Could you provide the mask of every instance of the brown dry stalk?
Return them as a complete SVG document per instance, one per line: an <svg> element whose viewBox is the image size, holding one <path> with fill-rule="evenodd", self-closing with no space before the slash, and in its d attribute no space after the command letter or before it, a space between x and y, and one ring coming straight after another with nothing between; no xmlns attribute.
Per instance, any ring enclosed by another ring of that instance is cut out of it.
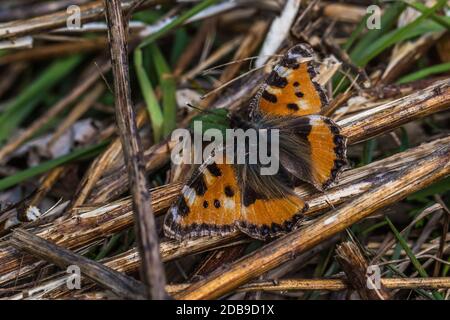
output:
<svg viewBox="0 0 450 320"><path fill-rule="evenodd" d="M445 246L447 239L447 235L449 228L450 214L450 210L439 195L435 195L435 198L439 204L440 204L444 211L443 217L442 220L442 233L440 238L439 247L438 251L437 258L442 259L445 250ZM433 274L435 277L439 276L440 271L441 263L438 259L435 264Z"/></svg>
<svg viewBox="0 0 450 320"><path fill-rule="evenodd" d="M9 243L20 250L23 250L31 254L54 264L64 269L71 265L78 266L82 274L103 287L110 290L119 297L130 299L144 299L146 289L144 285L133 278L112 269L100 263L87 258L60 247L49 241L43 239L25 230L20 229L16 229L13 233Z"/></svg>
<svg viewBox="0 0 450 320"><path fill-rule="evenodd" d="M408 195L450 174L450 144L441 147L421 161L395 174L387 181L349 202L318 219L305 228L293 231L287 235L272 242L231 264L215 271L204 279L194 284L174 297L180 299L211 299L218 298L230 292L252 279L261 275L287 261L324 240L327 239L383 207L399 201Z"/></svg>
<svg viewBox="0 0 450 320"><path fill-rule="evenodd" d="M167 261L179 258L184 256L199 253L214 248L226 247L239 245L243 243L247 243L250 239L245 239L240 235L236 235L229 237L221 237L219 236L193 240L185 243L180 247L180 242L173 240L168 240L161 242L160 247L162 260ZM107 258L100 261L105 266L117 271L124 273L128 273L135 272L139 267L139 255L136 249L132 249L127 251L112 258ZM66 284L67 273L62 273L52 277L49 280L41 282L39 286L28 290L33 291L40 291L38 287L45 287L47 292L46 298L60 298L71 293L69 288L65 285L61 286L61 283ZM58 291L56 292L49 292L50 287Z"/></svg>
<svg viewBox="0 0 450 320"><path fill-rule="evenodd" d="M223 72L220 77L219 82L224 83L234 78L238 73L244 61L238 61L247 58L258 48L269 25L269 21L260 20L255 22L249 29L248 33L243 39L238 49L233 57L232 61L236 61L236 62L228 66Z"/></svg>
<svg viewBox="0 0 450 320"><path fill-rule="evenodd" d="M133 216L131 200L127 198L106 207L88 208L83 208L85 212L80 212L67 219L60 219L49 225L38 227L33 229L34 233L39 236L63 247L71 249L78 249L96 240L110 236L133 225ZM3 243L0 247L0 283L4 283L16 278L20 274L25 274L33 269L36 265L36 261L28 256L23 257L17 250ZM153 199L152 204L153 212L157 215L162 213L173 201L180 189L180 185L161 187L152 190Z"/></svg>
<svg viewBox="0 0 450 320"><path fill-rule="evenodd" d="M446 79L438 82L422 90L416 92L407 96L365 111L344 119L338 122L343 128L343 134L349 137L349 142L352 143L362 141L393 129L405 123L445 109L450 105L450 79Z"/></svg>
<svg viewBox="0 0 450 320"><path fill-rule="evenodd" d="M3 71L3 73L8 75L8 77L4 77L0 83L0 97L1 97L15 84L17 79L24 70L27 69L28 64L24 62L22 63L16 63L9 66Z"/></svg>
<svg viewBox="0 0 450 320"><path fill-rule="evenodd" d="M0 21L2 22L14 20L19 19L24 19L41 15L46 14L60 10L65 9L71 5L81 5L91 0L60 0L56 2L45 2L29 3L24 6L14 8L7 8L0 13Z"/></svg>
<svg viewBox="0 0 450 320"><path fill-rule="evenodd" d="M66 26L67 24L67 20L69 16L65 9L54 13L29 19L13 21L0 25L0 39L16 38L25 35L30 35ZM80 10L80 19L81 23L85 23L101 19L104 17L105 11L104 5L102 0L98 0L87 4L79 6ZM126 10L132 8L135 4L140 2L140 0L121 0L121 9ZM155 5L159 3L168 2L163 0L148 0L145 4L146 6L151 5Z"/></svg>
<svg viewBox="0 0 450 320"><path fill-rule="evenodd" d="M216 22L216 18L212 17L214 18L205 19L202 23L195 36L189 43L186 48L183 52L175 65L173 74L175 78L178 78L184 71L188 66L191 62L198 54L202 50L202 46L210 30L213 29Z"/></svg>
<svg viewBox="0 0 450 320"><path fill-rule="evenodd" d="M0 66L21 61L28 62L44 59L59 57L66 55L72 55L74 54L103 49L107 42L106 37L101 37L93 39L50 45L42 46L26 50L19 51L0 57Z"/></svg>
<svg viewBox="0 0 450 320"><path fill-rule="evenodd" d="M388 84L394 82L398 77L407 73L407 71L411 69L420 58L424 56L429 49L435 45L445 32L434 32L423 35L416 40L406 42L406 43L396 45L396 54L391 55L391 60L389 64L386 68L382 77L378 83L378 85Z"/></svg>
<svg viewBox="0 0 450 320"><path fill-rule="evenodd" d="M361 298L365 300L386 300L390 298L390 294L382 284L378 290L374 283L371 288L367 285L368 277L367 278L368 263L360 250L354 242L344 242L337 246L336 250L336 258L346 275L347 282L350 284L351 288L356 290Z"/></svg>
<svg viewBox="0 0 450 320"><path fill-rule="evenodd" d="M214 90L210 91L207 95L200 103L200 108L208 108L217 97L220 91L214 91L217 89L234 81L244 61L241 60L249 57L260 44L269 25L269 21L264 21L260 20L255 22L250 28L247 34L242 39L232 59L232 63L227 66L223 71L218 81L214 85Z"/></svg>
<svg viewBox="0 0 450 320"><path fill-rule="evenodd" d="M279 292L292 291L313 291L317 290L332 291L338 291L350 289L346 281L341 279L283 279L281 280L273 280L257 281L249 283L238 288L236 291L244 292L255 291ZM436 277L434 278L384 278L380 279L382 285L388 289L450 289L450 277ZM191 284L179 284L175 285L170 285L166 286L166 289L169 293L174 294L188 288Z"/></svg>
<svg viewBox="0 0 450 320"><path fill-rule="evenodd" d="M40 183L39 188L33 196L28 204L28 206L35 206L37 207L54 185L64 172L66 172L67 167L65 166L62 166L55 168L46 174L42 179Z"/></svg>
<svg viewBox="0 0 450 320"><path fill-rule="evenodd" d="M208 58L186 73L181 77L180 82L183 83L188 81L192 79L202 72L207 68L215 63L221 59L239 46L243 40L243 36L237 36L224 44L211 54Z"/></svg>
<svg viewBox="0 0 450 320"><path fill-rule="evenodd" d="M124 158L128 168L129 183L133 201L133 208L136 232L141 260L141 276L144 282L149 286L148 297L154 299L164 299L167 295L165 291L165 272L161 260L154 216L152 210L150 196L147 186L142 150L134 111L132 107L128 65L128 54L124 24L120 0L104 0L108 30L108 35L110 46L114 86L116 113L116 120L118 124Z"/></svg>
<svg viewBox="0 0 450 320"><path fill-rule="evenodd" d="M349 4L342 3L325 3L323 6L323 15L340 21L350 22L355 23L359 23L364 17L367 13L366 11L366 7Z"/></svg>

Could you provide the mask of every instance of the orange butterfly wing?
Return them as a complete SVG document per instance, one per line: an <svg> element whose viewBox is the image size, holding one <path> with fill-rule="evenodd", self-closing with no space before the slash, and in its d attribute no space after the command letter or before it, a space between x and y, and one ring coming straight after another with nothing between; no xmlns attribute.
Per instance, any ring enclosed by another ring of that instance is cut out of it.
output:
<svg viewBox="0 0 450 320"><path fill-rule="evenodd" d="M212 163L208 165L203 165L194 173L194 177L183 187L182 192L177 201L171 207L165 219L164 228L166 235L180 239L221 234L226 234L236 230L235 222L239 219L240 213L240 209L241 197L232 165Z"/></svg>
<svg viewBox="0 0 450 320"><path fill-rule="evenodd" d="M310 149L311 167L311 183L316 186L319 190L326 190L331 184L335 182L339 173L347 166L346 153L346 137L341 135L339 126L330 119L322 116L309 116L311 129L307 137Z"/></svg>
<svg viewBox="0 0 450 320"><path fill-rule="evenodd" d="M313 51L307 45L299 44L290 49L273 70L262 87L259 93L259 110L263 115L284 116L301 116L315 114L319 114L323 106L328 105L328 100L324 90L315 80L317 74L315 58Z"/></svg>
<svg viewBox="0 0 450 320"><path fill-rule="evenodd" d="M323 190L329 187L336 179L340 171L344 169L347 163L346 158L346 138L340 134L341 128L330 119L319 115L324 106L328 105L328 99L325 91L320 84L315 81L317 74L317 66L315 54L311 48L304 44L298 44L290 49L273 70L259 92L259 102L252 113L265 117L281 117L280 122L283 117L303 117L305 121L309 121L309 129L307 133L303 132L303 138L309 146L306 163L309 168L309 176L304 176L303 180L310 182L318 189Z"/></svg>
<svg viewBox="0 0 450 320"><path fill-rule="evenodd" d="M250 196L244 194L244 200L241 206L241 218L238 222L238 226L241 231L254 238L264 240L270 237L278 236L292 230L303 217L303 213L307 208L303 200L295 195L287 194L281 198L257 198Z"/></svg>

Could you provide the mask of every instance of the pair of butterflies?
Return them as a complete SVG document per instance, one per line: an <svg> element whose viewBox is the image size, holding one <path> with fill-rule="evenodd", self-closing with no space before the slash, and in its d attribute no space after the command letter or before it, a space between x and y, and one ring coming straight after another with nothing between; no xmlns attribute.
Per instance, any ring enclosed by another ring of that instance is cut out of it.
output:
<svg viewBox="0 0 450 320"><path fill-rule="evenodd" d="M304 44L298 44L288 50L271 72L250 105L248 127L279 130L279 154L280 168L278 174L271 176L260 176L257 164L238 165L214 162L211 158L195 169L176 202L170 208L164 222L164 231L167 236L180 240L202 236L223 235L239 230L254 238L263 240L289 232L299 224L308 205L292 191L301 181L309 183L319 190L323 191L336 181L338 175L346 167L346 138L340 133L341 129L329 118L319 115L323 107L329 103L323 87L315 81L318 64L311 48Z"/></svg>

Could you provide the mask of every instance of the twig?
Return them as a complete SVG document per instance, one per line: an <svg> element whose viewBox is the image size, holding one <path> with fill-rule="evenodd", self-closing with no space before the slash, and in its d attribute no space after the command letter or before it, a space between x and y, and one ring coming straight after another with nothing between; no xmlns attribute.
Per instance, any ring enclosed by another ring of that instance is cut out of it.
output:
<svg viewBox="0 0 450 320"><path fill-rule="evenodd" d="M348 283L344 280L338 279L283 279L281 280L274 280L256 281L242 286L237 289L237 291L245 292L252 291L265 291L270 292L279 291L283 292L288 291L313 291L317 290L334 291L339 291L349 289ZM443 277L439 278L384 278L380 279L381 284L388 289L446 289L450 288L450 277ZM183 290L193 284L179 284L175 285L167 285L167 291L174 294Z"/></svg>
<svg viewBox="0 0 450 320"><path fill-rule="evenodd" d="M434 269L433 275L436 277L439 276L440 269L441 265L440 259L442 259L445 245L447 238L447 234L449 229L450 213L449 209L439 195L435 195L435 198L437 202L441 205L444 210L444 212L442 220L442 234L440 238L439 247L436 262Z"/></svg>
<svg viewBox="0 0 450 320"><path fill-rule="evenodd" d="M57 12L29 19L13 21L0 25L0 39L6 39L18 37L24 35L31 35L36 33L50 30L66 26L68 16L66 10L62 10ZM79 6L80 10L80 19L81 23L84 23L101 19L104 15L105 11L103 1L97 0L87 4ZM141 0L122 0L121 5L122 9L126 10L131 8L135 3ZM146 5L153 5L164 2L164 0L148 0Z"/></svg>
<svg viewBox="0 0 450 320"><path fill-rule="evenodd" d="M150 288L149 297L155 299L166 299L165 284L165 272L161 261L155 223L150 201L150 194L147 187L143 158L135 116L132 106L128 69L128 54L125 40L127 36L124 32L124 24L121 9L121 4L119 0L105 0L106 15L108 26L108 35L110 46L114 83L116 111L116 119L119 129L125 163L127 162L130 188L133 196L133 201L135 225L141 259L141 277Z"/></svg>
<svg viewBox="0 0 450 320"><path fill-rule="evenodd" d="M339 121L339 125L344 127L342 134L349 136L349 142L361 141L373 137L396 127L401 123L405 123L435 112L443 110L450 105L450 79L446 79L438 82L422 90L409 95L352 116Z"/></svg>
<svg viewBox="0 0 450 320"><path fill-rule="evenodd" d="M377 288L374 282L370 288L367 284L367 280L371 279L367 277L368 263L355 243L351 242L345 242L336 247L336 258L344 271L346 275L347 281L353 289L357 290L360 297L366 300L386 300L390 298L390 294L383 287Z"/></svg>
<svg viewBox="0 0 450 320"><path fill-rule="evenodd" d="M21 250L24 250L33 255L39 257L56 265L64 269L71 265L78 266L83 274L90 279L113 292L120 297L132 299L143 299L146 290L145 286L134 279L107 267L102 264L89 259L58 246L33 234L28 231L21 229L16 229L13 233L10 242L13 246Z"/></svg>
<svg viewBox="0 0 450 320"><path fill-rule="evenodd" d="M326 291L335 292L349 289L347 282L341 279L328 279L319 278L315 279L291 279L271 280L257 281L251 282L236 289L237 292L250 292L263 291L267 292ZM17 288L11 289L5 289L12 293L17 291L21 292L7 298L12 300L27 299L43 299L66 298L72 293L65 285L69 275L62 275L53 279L44 282L33 288L18 290ZM384 278L380 279L381 284L388 289L450 289L450 277L439 277L437 278ZM174 294L183 290L193 284L191 283L183 283L179 284L167 285L166 289L170 294Z"/></svg>
<svg viewBox="0 0 450 320"><path fill-rule="evenodd" d="M178 78L188 66L192 60L198 53L201 49L204 42L209 30L215 25L216 19L215 18L211 18L203 21L198 31L194 38L190 41L188 45L178 60L174 69L174 77Z"/></svg>
<svg viewBox="0 0 450 320"><path fill-rule="evenodd" d="M100 50L104 48L106 44L106 37L101 37L90 40L85 40L81 41L57 44L37 47L27 50L17 51L7 55L0 57L0 66L16 62L29 62L46 59L70 55L98 50Z"/></svg>
<svg viewBox="0 0 450 320"><path fill-rule="evenodd" d="M62 175L66 172L67 172L68 167L66 166L62 166L56 168L52 170L42 178L40 184L39 188L33 196L30 201L28 205L31 206L38 206L40 202L44 199L45 195L50 191L53 186Z"/></svg>

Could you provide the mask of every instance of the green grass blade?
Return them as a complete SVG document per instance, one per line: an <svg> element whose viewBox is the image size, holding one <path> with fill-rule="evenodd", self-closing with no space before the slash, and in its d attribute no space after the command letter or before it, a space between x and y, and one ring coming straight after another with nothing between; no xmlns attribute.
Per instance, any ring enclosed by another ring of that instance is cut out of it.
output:
<svg viewBox="0 0 450 320"><path fill-rule="evenodd" d="M156 97L151 83L143 66L143 62L142 53L141 49L137 48L134 52L134 61L135 69L140 87L142 95L144 98L151 123L155 142L159 142L162 136L163 118L161 108L158 101Z"/></svg>
<svg viewBox="0 0 450 320"><path fill-rule="evenodd" d="M406 241L400 233L395 227L388 217L385 217L386 220L389 226L402 247L405 252L411 261L411 262L422 277L428 277L428 275L426 271L416 257L408 245ZM442 300L443 299L441 295L437 292L433 292L433 297L438 300Z"/></svg>
<svg viewBox="0 0 450 320"><path fill-rule="evenodd" d="M352 61L359 59L361 59L362 53L368 46L385 34L394 26L396 22L398 17L406 7L405 3L398 2L386 8L382 17L381 18L381 28L369 30L364 36L355 46L351 51L350 54Z"/></svg>
<svg viewBox="0 0 450 320"><path fill-rule="evenodd" d="M189 37L185 29L186 28L180 28L175 32L175 36L173 48L172 47L170 58L170 62L171 66L175 66L176 63L184 51L189 41Z"/></svg>
<svg viewBox="0 0 450 320"><path fill-rule="evenodd" d="M408 245L406 241L400 233L395 227L387 216L385 218L389 226L405 252L409 258L416 269L422 277L428 277L428 275Z"/></svg>
<svg viewBox="0 0 450 320"><path fill-rule="evenodd" d="M446 29L450 30L450 20L448 17L444 17L433 13L430 15L430 19L431 19L437 23L441 24ZM422 13L425 13L428 8L423 3L406 1L404 0L405 4L409 6Z"/></svg>
<svg viewBox="0 0 450 320"><path fill-rule="evenodd" d="M405 3L399 2L387 7L382 16L380 29L372 29L367 31L358 41L349 52L349 55L351 59L355 64L364 58L363 54L366 48L389 31L393 27L394 27L398 17L406 7ZM344 50L348 50L352 46L355 39L365 28L368 15L366 15L352 34L350 38L344 46ZM336 93L343 92L349 86L350 82L348 79L343 79L343 75L338 74L333 77L333 87L337 88L339 84L339 90L336 90Z"/></svg>
<svg viewBox="0 0 450 320"><path fill-rule="evenodd" d="M88 157L98 154L106 145L108 141L105 141L96 145L78 149L74 151L69 154L44 162L34 167L32 167L2 179L0 179L0 191L4 190L35 176L46 172L54 168L77 159Z"/></svg>
<svg viewBox="0 0 450 320"><path fill-rule="evenodd" d="M382 36L371 44L361 53L359 58L354 59L355 64L362 67L366 65L371 60L377 56L382 52L393 45L400 42L411 38L427 32L435 30L436 23L433 23L434 27L429 29L431 30L423 29L422 23L432 14L446 5L446 0L440 0L432 7L427 9L425 13L424 13L412 22L400 28L394 30ZM441 29L443 28L439 25L438 25Z"/></svg>
<svg viewBox="0 0 450 320"><path fill-rule="evenodd" d="M163 132L164 136L169 135L176 126L176 110L177 106L176 97L176 83L172 73L169 66L162 53L156 44L149 45L149 47L155 68L158 75L161 91L162 89L163 121Z"/></svg>
<svg viewBox="0 0 450 320"><path fill-rule="evenodd" d="M12 101L7 105L5 110L0 117L0 144L9 137L11 133L34 109L46 96L46 92L59 82L77 66L81 61L81 56L73 56L68 58L55 61L36 79L27 87Z"/></svg>
<svg viewBox="0 0 450 320"><path fill-rule="evenodd" d="M202 11L211 5L217 2L217 0L204 0L189 10L185 12L177 18L173 20L162 28L156 32L150 35L143 40L139 46L141 48L148 45L153 42L157 39L169 32L173 29L183 24L187 20L198 13Z"/></svg>
<svg viewBox="0 0 450 320"><path fill-rule="evenodd" d="M422 79L434 74L444 73L450 71L450 61L449 63L445 63L432 66L404 76L397 81L397 84L403 84Z"/></svg>
<svg viewBox="0 0 450 320"><path fill-rule="evenodd" d="M362 165L366 165L372 162L374 157L374 153L378 145L376 139L372 139L367 141L366 141L363 148L363 154Z"/></svg>
<svg viewBox="0 0 450 320"><path fill-rule="evenodd" d="M344 51L348 51L352 46L364 30L366 26L367 20L369 16L369 14L366 14L363 18L358 24L354 31L352 32L350 36L347 40L343 46Z"/></svg>
<svg viewBox="0 0 450 320"><path fill-rule="evenodd" d="M118 243L122 235L122 233L117 233L113 235L112 235L107 244L100 249L99 253L95 256L94 260L97 261L102 259L108 255L111 251Z"/></svg>

